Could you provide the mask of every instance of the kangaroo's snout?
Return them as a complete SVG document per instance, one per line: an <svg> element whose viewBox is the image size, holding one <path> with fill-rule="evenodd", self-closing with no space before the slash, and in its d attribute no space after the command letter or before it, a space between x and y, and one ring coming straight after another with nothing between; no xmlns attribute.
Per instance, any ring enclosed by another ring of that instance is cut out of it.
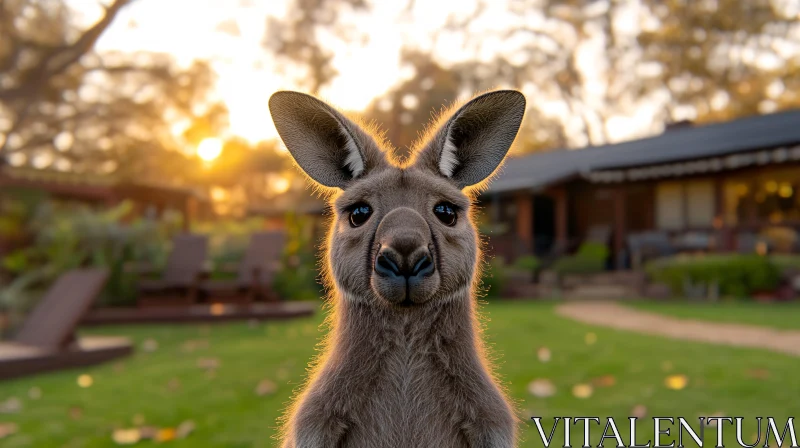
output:
<svg viewBox="0 0 800 448"><path fill-rule="evenodd" d="M434 271L434 264L427 248L421 248L415 251L409 256L405 256L390 247L381 248L376 259L375 268L375 272L385 277L402 277L409 280L412 277L428 275Z"/></svg>
<svg viewBox="0 0 800 448"><path fill-rule="evenodd" d="M424 302L438 286L438 277L434 279L436 270L428 224L418 212L410 208L401 207L391 211L383 218L376 231L377 252L374 258L372 286L380 296L392 303L408 305Z"/></svg>

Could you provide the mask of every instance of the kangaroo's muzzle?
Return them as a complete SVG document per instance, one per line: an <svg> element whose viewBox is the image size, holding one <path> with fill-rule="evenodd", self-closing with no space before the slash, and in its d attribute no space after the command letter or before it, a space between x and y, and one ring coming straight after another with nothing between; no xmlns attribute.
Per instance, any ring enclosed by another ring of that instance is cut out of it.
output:
<svg viewBox="0 0 800 448"><path fill-rule="evenodd" d="M376 231L377 250L374 255L373 272L370 285L380 297L393 304L407 306L422 303L428 300L439 286L439 282L430 230L426 221L417 211L407 207L400 207L391 211L383 218Z"/></svg>

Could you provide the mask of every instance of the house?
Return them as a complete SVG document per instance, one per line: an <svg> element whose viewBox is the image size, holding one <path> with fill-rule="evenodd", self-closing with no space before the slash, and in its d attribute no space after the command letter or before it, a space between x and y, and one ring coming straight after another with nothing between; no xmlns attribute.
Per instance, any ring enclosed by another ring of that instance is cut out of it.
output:
<svg viewBox="0 0 800 448"><path fill-rule="evenodd" d="M196 189L139 182L121 181L109 175L96 175L12 166L0 164L0 192L8 194L9 200L21 192L26 191L40 192L57 201L81 203L101 207L113 206L123 201L132 201L134 208L131 218L146 214L160 216L165 210L172 210L182 213L184 230L189 229L193 220L210 218L213 214L210 200L204 192Z"/></svg>
<svg viewBox="0 0 800 448"><path fill-rule="evenodd" d="M747 250L747 236L777 233L786 237L774 245L780 250L797 250L797 233L800 229L800 109L704 126L681 125L669 127L662 134L649 138L576 150L558 150L509 159L492 184L479 198L484 208L484 228L490 239L490 250L509 259L524 254L544 255L558 247L572 247L594 234L607 235L614 266L621 268L631 265L630 244L635 235L657 232L675 240L707 235L711 251Z"/></svg>

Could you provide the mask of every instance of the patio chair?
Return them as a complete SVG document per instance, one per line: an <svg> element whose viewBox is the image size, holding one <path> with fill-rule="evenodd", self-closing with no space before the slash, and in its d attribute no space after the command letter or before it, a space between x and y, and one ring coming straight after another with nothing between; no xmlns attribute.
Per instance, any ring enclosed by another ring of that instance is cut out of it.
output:
<svg viewBox="0 0 800 448"><path fill-rule="evenodd" d="M76 338L75 330L83 315L87 312L107 281L108 270L95 268L73 270L61 275L50 288L24 322L12 341L0 343L0 379L6 379L40 372L72 367L84 366L102 362L131 353L132 349L130 341L125 338L96 336Z"/></svg>
<svg viewBox="0 0 800 448"><path fill-rule="evenodd" d="M158 305L174 303L175 301L189 303L195 303L197 296L197 289L204 271L207 252L207 237L203 235L189 234L180 234L173 239L173 248L167 261L166 266L160 279L139 279L137 286L139 293L139 305ZM145 274L140 269L139 274Z"/></svg>
<svg viewBox="0 0 800 448"><path fill-rule="evenodd" d="M638 269L648 261L658 258L673 255L676 251L671 242L669 236L666 232L656 231L649 231L628 235L627 243L631 258L631 264L634 269Z"/></svg>
<svg viewBox="0 0 800 448"><path fill-rule="evenodd" d="M249 243L243 259L235 270L237 278L229 280L204 280L200 286L200 293L208 301L234 297L246 303L261 299L267 301L277 301L278 298L271 287L274 276L280 268L280 259L284 249L286 238L284 232L264 232L251 235Z"/></svg>

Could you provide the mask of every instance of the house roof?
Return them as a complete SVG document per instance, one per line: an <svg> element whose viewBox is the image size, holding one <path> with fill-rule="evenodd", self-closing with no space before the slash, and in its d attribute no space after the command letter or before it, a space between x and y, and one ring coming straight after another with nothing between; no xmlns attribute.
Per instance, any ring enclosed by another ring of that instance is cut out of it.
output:
<svg viewBox="0 0 800 448"><path fill-rule="evenodd" d="M721 156L762 149L776 148L788 145L800 144L800 109L783 112L750 117L723 123L673 129L656 136L642 139L576 150L563 149L509 159L485 193L491 194L517 190L541 188L595 171L662 164Z"/></svg>

